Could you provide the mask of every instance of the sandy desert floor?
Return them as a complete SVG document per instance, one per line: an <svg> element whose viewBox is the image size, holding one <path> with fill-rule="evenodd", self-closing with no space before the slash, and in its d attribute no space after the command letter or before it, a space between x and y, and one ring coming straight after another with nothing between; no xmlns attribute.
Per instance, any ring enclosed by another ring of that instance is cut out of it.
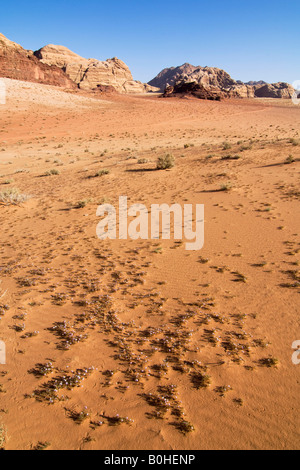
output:
<svg viewBox="0 0 300 470"><path fill-rule="evenodd" d="M0 337L7 345L7 365L0 365L0 428L7 431L6 449L185 449L296 449L299 445L299 392L300 366L292 363L292 342L299 340L300 248L299 196L300 180L300 106L274 100L208 102L191 99L162 99L157 96L108 96L100 100L78 94L65 93L53 87L6 80L8 104L0 106L0 192L15 188L32 198L20 205L0 205L1 240L0 245ZM184 244L171 240L98 240L96 208L105 201L117 206L119 195L127 195L130 203L205 204L205 245L201 251L186 251ZM176 167L165 171L155 171L157 157L170 153L176 158Z"/></svg>

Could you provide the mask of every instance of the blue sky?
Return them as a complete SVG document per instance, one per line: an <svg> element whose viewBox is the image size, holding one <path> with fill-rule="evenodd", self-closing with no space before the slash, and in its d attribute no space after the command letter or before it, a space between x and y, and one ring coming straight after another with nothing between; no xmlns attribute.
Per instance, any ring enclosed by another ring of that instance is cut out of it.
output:
<svg viewBox="0 0 300 470"><path fill-rule="evenodd" d="M63 45L84 57L102 60L115 56L123 60L130 68L135 79L147 82L165 67L176 66L188 61L194 65L213 66L225 69L233 78L245 81L261 79L270 82L300 80L300 10L298 1L290 0L283 2L275 0L247 1L242 0L212 1L197 0L164 2L155 0L146 2L133 0L129 1L73 0L55 0L48 2L15 0L10 2L2 1L0 12L0 32L27 49L37 49L49 43Z"/></svg>

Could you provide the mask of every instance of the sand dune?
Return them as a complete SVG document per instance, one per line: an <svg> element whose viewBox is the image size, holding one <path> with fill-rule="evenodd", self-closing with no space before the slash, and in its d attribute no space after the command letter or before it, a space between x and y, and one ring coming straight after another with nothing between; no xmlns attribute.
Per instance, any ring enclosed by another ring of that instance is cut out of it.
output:
<svg viewBox="0 0 300 470"><path fill-rule="evenodd" d="M163 99L156 96L108 96L101 99L61 91L54 87L14 81L5 79L8 93L7 104L0 107L0 192L15 188L31 198L19 205L0 204L1 241L0 284L0 337L7 345L7 365L0 365L0 421L8 432L5 449L29 449L41 446L51 449L296 449L299 441L298 387L300 366L292 364L292 342L299 339L299 275L300 231L299 216L300 108L282 100L239 100L212 102L190 99ZM205 245L201 251L186 251L184 245L171 240L99 240L96 236L96 209L103 201L117 205L119 195L127 195L130 203L205 204ZM157 157L171 153L177 162L173 169L154 172ZM110 170L101 176L94 176L102 170Z"/></svg>

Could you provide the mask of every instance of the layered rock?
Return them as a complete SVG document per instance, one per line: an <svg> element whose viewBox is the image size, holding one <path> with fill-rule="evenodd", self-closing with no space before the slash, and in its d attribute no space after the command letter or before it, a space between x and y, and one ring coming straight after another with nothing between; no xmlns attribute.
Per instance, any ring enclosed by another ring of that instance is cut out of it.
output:
<svg viewBox="0 0 300 470"><path fill-rule="evenodd" d="M128 66L122 61L115 57L105 61L101 61L94 59L86 59L76 54L63 46L47 45L34 53L37 58L43 63L49 65L54 65L61 68L82 90L94 90L102 86L112 86L118 91L122 93L141 93L153 91L159 91L149 85L134 80Z"/></svg>
<svg viewBox="0 0 300 470"><path fill-rule="evenodd" d="M258 97L275 98L279 98L288 99L292 97L294 93L294 88L290 85L286 83L282 82L271 84L267 84L260 86L256 86L255 89L255 96Z"/></svg>
<svg viewBox="0 0 300 470"><path fill-rule="evenodd" d="M163 92L167 87L176 85L178 83L187 82L185 83L194 82L203 85L206 89L210 89L218 88L222 94L226 92L228 96L239 98L270 97L271 98L292 98L294 91L292 86L286 83L268 84L262 81L244 83L240 81L235 81L228 73L221 69L210 67L204 67L196 66L186 63L181 66L168 68L161 71L154 79L149 82L149 85L157 87Z"/></svg>
<svg viewBox="0 0 300 470"><path fill-rule="evenodd" d="M223 70L218 68L194 66L185 62L182 66L165 69L158 74L154 79L149 82L149 85L157 87L162 91L168 86L171 86L180 81L196 82L205 86L213 86L221 88L227 88L235 85L238 83L231 78L229 74Z"/></svg>
<svg viewBox="0 0 300 470"><path fill-rule="evenodd" d="M42 63L29 51L24 50L20 45L9 40L0 33L0 76L13 79L34 82L63 87L69 89L76 89L76 85L74 83L60 68Z"/></svg>

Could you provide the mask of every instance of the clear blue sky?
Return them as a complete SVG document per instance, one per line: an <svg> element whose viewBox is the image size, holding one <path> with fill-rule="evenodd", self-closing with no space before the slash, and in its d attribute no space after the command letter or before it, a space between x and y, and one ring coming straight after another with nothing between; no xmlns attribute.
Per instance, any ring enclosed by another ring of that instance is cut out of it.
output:
<svg viewBox="0 0 300 470"><path fill-rule="evenodd" d="M161 69L189 62L194 65L213 66L225 69L233 78L245 81L261 79L270 82L283 81L292 82L300 79L300 10L298 1L290 0L286 2L275 0L246 1L228 0L203 1L199 0L165 2L154 0L143 1L59 0L44 2L33 0L24 1L18 0L10 1L2 0L0 12L0 32L25 48L35 50L49 43L63 45L85 57L103 60L115 56L125 61L132 71L134 78L145 82L151 80Z"/></svg>

